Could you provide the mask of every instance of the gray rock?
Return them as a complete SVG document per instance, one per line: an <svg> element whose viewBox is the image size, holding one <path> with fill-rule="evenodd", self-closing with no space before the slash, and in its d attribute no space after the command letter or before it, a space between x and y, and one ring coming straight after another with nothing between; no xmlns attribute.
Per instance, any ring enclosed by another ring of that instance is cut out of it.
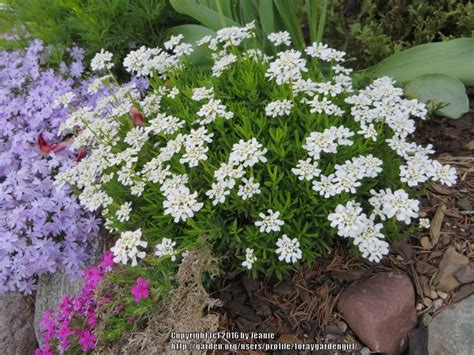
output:
<svg viewBox="0 0 474 355"><path fill-rule="evenodd" d="M27 355L34 354L36 343L35 333L33 325L33 302L32 298L28 296L24 296L19 293L7 293L0 295L0 353L3 355Z"/></svg>
<svg viewBox="0 0 474 355"><path fill-rule="evenodd" d="M474 347L474 339L473 335L474 325L474 318L472 314L474 307L474 297L472 295L459 303L451 306L442 312L432 320L428 327L428 350L430 355L472 355Z"/></svg>
<svg viewBox="0 0 474 355"><path fill-rule="evenodd" d="M37 340L39 344L42 344L39 322L40 322L44 312L52 308L56 311L64 296L71 295L75 295L79 293L83 285L82 278L72 279L61 270L51 274L42 275L38 280L38 285L35 304L34 317L34 328ZM103 239L99 235L94 242L91 249L91 255L89 261L87 262L87 266L98 264L101 258L103 247Z"/></svg>

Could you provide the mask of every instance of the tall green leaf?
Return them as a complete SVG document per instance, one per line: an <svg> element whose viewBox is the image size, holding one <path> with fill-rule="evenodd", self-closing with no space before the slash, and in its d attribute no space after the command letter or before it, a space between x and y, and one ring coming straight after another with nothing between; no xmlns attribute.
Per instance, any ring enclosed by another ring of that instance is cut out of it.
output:
<svg viewBox="0 0 474 355"><path fill-rule="evenodd" d="M255 15L253 9L252 1L250 0L240 0L241 21L239 22L246 23L244 24L249 23L255 19Z"/></svg>
<svg viewBox="0 0 474 355"><path fill-rule="evenodd" d="M174 9L178 12L189 16L195 19L202 24L214 30L222 28L221 20L218 13L210 8L204 5L199 3L195 0L169 0ZM228 26L239 26L239 23L228 17L224 15L225 25Z"/></svg>
<svg viewBox="0 0 474 355"><path fill-rule="evenodd" d="M301 51L304 47L304 38L303 33L301 27L301 22L297 12L298 8L301 4L301 1L274 0L275 7L277 8L280 18L281 18L286 30L290 33L294 46Z"/></svg>
<svg viewBox="0 0 474 355"><path fill-rule="evenodd" d="M442 74L425 74L411 80L405 88L405 92L406 96L416 98L428 104L437 105L441 103L447 104L448 105L436 111L437 114L446 117L455 119L459 118L465 113L469 111L469 100L467 96L465 88L462 82L455 78Z"/></svg>
<svg viewBox="0 0 474 355"><path fill-rule="evenodd" d="M275 29L274 10L273 4L273 0L260 0L258 9L260 21L263 30L266 35L276 31Z"/></svg>
<svg viewBox="0 0 474 355"><path fill-rule="evenodd" d="M467 85L474 85L474 38L461 38L443 42L433 43L417 46L390 56L374 66L365 71L376 76L390 76L400 82L412 79L422 75L436 73L448 75L458 79Z"/></svg>

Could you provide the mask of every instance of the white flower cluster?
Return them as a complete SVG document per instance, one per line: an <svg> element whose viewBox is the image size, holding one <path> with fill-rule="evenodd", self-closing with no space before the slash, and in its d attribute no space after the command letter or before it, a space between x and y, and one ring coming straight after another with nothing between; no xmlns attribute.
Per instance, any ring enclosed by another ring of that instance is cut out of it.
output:
<svg viewBox="0 0 474 355"><path fill-rule="evenodd" d="M138 77L144 77L157 75L166 79L167 74L173 70L181 66L180 60L183 56L187 56L193 52L192 45L187 43L182 43L183 35L174 36L165 43L165 48L172 51L172 54L159 48L147 48L144 46L140 47L138 50L132 51L125 57L123 64L126 70L130 73L134 74Z"/></svg>
<svg viewBox="0 0 474 355"><path fill-rule="evenodd" d="M276 253L279 254L279 261L285 260L286 263L295 263L302 258L302 252L300 248L300 242L295 238L291 239L284 233L281 238L279 238L276 244L278 248L276 249Z"/></svg>
<svg viewBox="0 0 474 355"><path fill-rule="evenodd" d="M383 77L376 80L370 85L356 95L347 98L345 102L352 104L351 113L354 118L361 126L361 133L367 138L376 139L377 132L375 128L376 124L385 123L393 130L394 136L387 140L388 145L407 163L400 166L400 173L401 181L407 183L408 186L413 187L425 182L429 179L451 186L456 183L456 170L448 165L442 165L438 161L430 159L428 155L433 153L432 146L423 147L407 141L408 136L415 131L415 121L409 117L426 118L427 110L424 104L415 99L410 100L402 97L403 93L402 89L394 87L394 80L387 77Z"/></svg>
<svg viewBox="0 0 474 355"><path fill-rule="evenodd" d="M290 113L293 106L293 104L288 100L275 100L277 101L270 102L265 108L265 114L268 116L274 117L281 116L288 116Z"/></svg>
<svg viewBox="0 0 474 355"><path fill-rule="evenodd" d="M168 238L163 238L161 242L160 243L156 245L156 249L155 254L158 257L166 256L170 256L171 257L171 261L175 261L176 259L175 250L176 242Z"/></svg>
<svg viewBox="0 0 474 355"><path fill-rule="evenodd" d="M262 145L254 138L247 141L241 140L233 145L228 162L222 163L219 168L214 173L217 182L212 184L211 189L206 192L206 195L213 200L213 205L225 202L226 196L230 195L230 191L234 188L237 179L242 178L245 173L244 168L251 167L260 162L267 162L265 155L268 149L262 147ZM245 200L255 195L260 193L260 184L251 177L250 179L241 179L245 183L239 187L238 196Z"/></svg>
<svg viewBox="0 0 474 355"><path fill-rule="evenodd" d="M112 60L113 56L112 53L108 52L103 50L105 49L101 49L101 51L97 53L96 54L91 61L91 69L94 71L99 71L108 70L112 68L113 66Z"/></svg>
<svg viewBox="0 0 474 355"><path fill-rule="evenodd" d="M246 248L246 257L245 261L242 262L242 266L250 270L257 259L254 255L254 249L248 248Z"/></svg>
<svg viewBox="0 0 474 355"><path fill-rule="evenodd" d="M277 59L270 63L270 65L265 75L267 77L271 79L275 79L276 83L280 85L287 83L291 83L298 80L302 79L302 73L308 71L305 59L301 58L302 56L301 52L295 50L291 49L283 52L277 52Z"/></svg>
<svg viewBox="0 0 474 355"><path fill-rule="evenodd" d="M344 60L345 54L344 52L335 50L336 49L329 48L327 44L319 43L314 42L312 45L307 47L305 51L308 56L320 59L324 61L331 61L340 62Z"/></svg>
<svg viewBox="0 0 474 355"><path fill-rule="evenodd" d="M137 258L141 259L145 257L146 253L143 251L139 251L138 247L139 248L146 248L148 243L141 240L142 234L141 230L139 229L135 231L128 231L121 233L121 235L114 246L110 249L113 253L114 257L114 262L117 263L127 264L130 259L132 261L131 265L136 267L137 263Z"/></svg>
<svg viewBox="0 0 474 355"><path fill-rule="evenodd" d="M255 225L260 228L260 232L264 232L268 233L273 232L277 232L281 230L281 227L284 223L285 222L279 219L280 212L276 211L277 212L274 212L270 209L267 211L268 215L263 214L265 213L261 213L260 212L259 217L263 219L255 222Z"/></svg>
<svg viewBox="0 0 474 355"><path fill-rule="evenodd" d="M386 144L405 161L400 167L400 181L412 188L430 179L450 186L456 182L456 170L428 157L433 151L431 146L423 147L407 141L416 128L413 117L424 119L427 112L425 105L416 100L403 99L403 92L390 78L380 78L364 89L354 93L349 69L340 66L346 53L329 48L325 44L315 43L305 50L310 59L292 48L288 32L271 33L267 38L273 45L282 48L274 57L267 57L259 49L249 48L239 52L233 48L255 37L255 24L243 27L232 27L219 30L215 37L208 36L198 41L198 45L207 45L212 51L212 77L193 88L173 87L173 81L186 67L181 58L192 53L192 45L183 42L183 35L172 36L164 45L164 49L142 47L129 53L123 63L127 71L139 77L158 77L168 81L142 98L136 86L131 84L116 89L108 76L97 80L88 90L97 93L106 80L111 93L97 101L96 107L82 107L61 125L60 133L79 133L70 146L74 149L88 147L88 156L58 174L57 185L69 184L81 190L79 201L91 211L102 209L109 229L116 230L133 217L132 202L115 201L107 192L106 185L112 181L134 196L145 198L151 189L163 198L162 210L155 212L170 216L175 223L187 222L208 203L213 205L224 204L227 198L273 203L266 188L270 181L260 183L261 172L255 164L266 165L268 151L259 135L237 130L229 142L228 161L214 160L218 153L212 151L221 138L222 126L227 131L244 120L228 109L233 107L228 94L220 96L216 82L235 73L250 60L260 65L266 78L278 86L278 97L264 98L262 107L265 116L286 118L259 120L274 125L292 123L297 112L305 111L313 126L308 130L301 147L307 155L293 164L291 171L303 183L315 191L312 197L328 199L337 195L342 201L328 217L330 224L341 237L350 238L368 260L378 261L388 253L388 243L384 240L382 220L393 219L407 224L418 217L419 204L402 189L394 191L387 189L371 190L368 202L372 210L366 214L358 201L348 197L362 190L364 179L378 178L387 163L365 150L344 159L326 155L355 151L363 137L368 145ZM141 240L142 231L124 231L112 249L116 262L137 264L137 259L144 258L147 242ZM292 239L285 234L277 239L275 251L279 260L292 264L302 259L301 242L306 248L308 244L302 235ZM280 212L287 217L287 210L273 205L264 213L258 213L259 219L249 223L251 228L263 233L279 233L285 223L280 217ZM156 247L155 255L176 259L176 241L164 237ZM194 175L189 172L197 168L213 175L213 181L204 190L200 181L199 190L191 190ZM112 55L102 50L90 63L94 70L111 69ZM330 80L320 73L308 76L309 67L321 60L329 62ZM244 268L251 269L261 252L254 245L245 249ZM170 102L178 108L191 99L194 112L165 112ZM57 100L58 104L67 105L74 98L67 94ZM380 136L389 138L384 142L377 142ZM430 223L420 219L421 227ZM130 120L127 125L122 124L125 117ZM289 91L288 96L280 97L281 93ZM329 160L331 166L321 166ZM385 124L390 130L388 137Z"/></svg>
<svg viewBox="0 0 474 355"><path fill-rule="evenodd" d="M375 224L373 219L367 217L359 203L351 200L345 205L338 205L334 213L329 214L328 218L331 222L331 226L337 228L338 235L344 237L348 237L353 239L354 244L358 246L364 256L371 261L379 262L383 255L388 254L388 243L382 239L385 237L379 232L383 225L379 223Z"/></svg>
<svg viewBox="0 0 474 355"><path fill-rule="evenodd" d="M282 45L287 46L287 47L291 45L291 38L289 33L285 31L279 31L281 32L272 33L267 36L268 40L276 46L278 46Z"/></svg>

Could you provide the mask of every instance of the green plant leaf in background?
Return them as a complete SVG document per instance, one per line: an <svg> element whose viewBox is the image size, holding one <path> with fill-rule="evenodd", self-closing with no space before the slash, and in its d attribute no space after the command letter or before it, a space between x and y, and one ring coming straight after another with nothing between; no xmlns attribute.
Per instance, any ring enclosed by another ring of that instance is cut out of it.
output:
<svg viewBox="0 0 474 355"><path fill-rule="evenodd" d="M304 36L301 27L301 20L298 15L298 7L302 5L302 2L298 0L286 1L288 0L274 0L274 4L283 23L286 29L291 35L294 47L299 50L303 50L305 46Z"/></svg>
<svg viewBox="0 0 474 355"><path fill-rule="evenodd" d="M198 65L205 66L210 65L210 58L209 49L204 46L196 46L196 41L206 36L215 36L217 32L204 26L198 25L191 25L182 25L173 27L168 29L166 33L167 37L174 35L183 34L184 38L184 42L192 44L194 49L193 53L189 56L190 62L194 65Z"/></svg>
<svg viewBox="0 0 474 355"><path fill-rule="evenodd" d="M400 82L413 79L421 75L434 73L445 74L458 79L466 85L474 85L474 38L460 38L448 41L421 45L395 54L383 60L374 66L367 69L365 71L378 77L383 76L389 76Z"/></svg>
<svg viewBox="0 0 474 355"><path fill-rule="evenodd" d="M200 0L169 0L174 9L179 13L187 15L195 19L205 26L209 27L210 29L217 30L223 27L228 26L239 26L239 23L230 18L226 16L222 16L225 22L225 26L223 26L221 19L218 12L212 9L208 5L206 1Z"/></svg>
<svg viewBox="0 0 474 355"><path fill-rule="evenodd" d="M411 80L405 88L406 97L416 98L424 102L430 106L442 103L448 103L448 105L435 111L437 114L446 117L455 119L459 118L465 113L469 111L469 101L463 84L460 80L444 74L425 74Z"/></svg>

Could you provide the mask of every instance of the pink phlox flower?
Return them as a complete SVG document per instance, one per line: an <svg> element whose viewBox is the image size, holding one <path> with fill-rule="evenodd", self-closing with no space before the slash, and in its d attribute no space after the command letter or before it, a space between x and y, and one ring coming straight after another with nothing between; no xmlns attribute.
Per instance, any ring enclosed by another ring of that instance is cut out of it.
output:
<svg viewBox="0 0 474 355"><path fill-rule="evenodd" d="M115 264L113 260L114 256L112 252L108 251L109 252L104 253L102 263L98 266L102 269L107 272L111 270Z"/></svg>
<svg viewBox="0 0 474 355"><path fill-rule="evenodd" d="M149 293L148 286L149 286L151 282L149 279L145 280L140 276L137 280L137 284L132 286L131 288L131 292L133 295L133 299L135 302L139 302L142 298L147 298L149 297Z"/></svg>
<svg viewBox="0 0 474 355"><path fill-rule="evenodd" d="M94 349L95 347L95 338L96 338L94 334L88 330L81 330L80 333L80 337L79 342L82 346L82 349L84 352L90 349Z"/></svg>
<svg viewBox="0 0 474 355"><path fill-rule="evenodd" d="M98 283L102 280L103 277L100 269L96 267L91 267L93 268L86 269L84 272L84 276L86 284L86 288L92 289L96 287Z"/></svg>

